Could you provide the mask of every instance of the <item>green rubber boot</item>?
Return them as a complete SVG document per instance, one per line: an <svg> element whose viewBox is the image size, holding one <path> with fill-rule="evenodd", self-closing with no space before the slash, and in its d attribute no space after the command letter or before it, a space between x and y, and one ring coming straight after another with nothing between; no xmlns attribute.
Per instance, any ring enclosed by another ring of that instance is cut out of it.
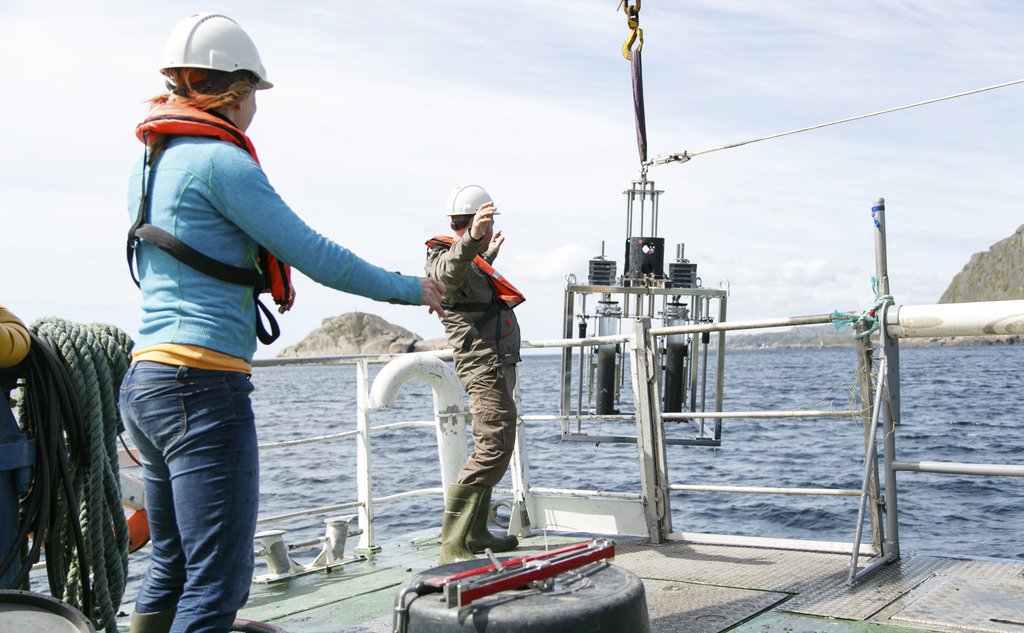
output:
<svg viewBox="0 0 1024 633"><path fill-rule="evenodd" d="M467 548L466 541L472 527L486 487L474 485L450 484L446 501L442 524L441 546L438 564L443 565L455 562L474 559L472 551Z"/></svg>
<svg viewBox="0 0 1024 633"><path fill-rule="evenodd" d="M468 536L466 540L466 544L469 550L474 553L481 553L489 547L494 553L512 551L518 546L518 538L513 535L496 535L490 532L487 526L491 502L493 487L484 487L480 503Z"/></svg>
<svg viewBox="0 0 1024 633"><path fill-rule="evenodd" d="M167 633L171 628L175 615L176 609L172 609L149 613L133 613L130 626L130 633Z"/></svg>

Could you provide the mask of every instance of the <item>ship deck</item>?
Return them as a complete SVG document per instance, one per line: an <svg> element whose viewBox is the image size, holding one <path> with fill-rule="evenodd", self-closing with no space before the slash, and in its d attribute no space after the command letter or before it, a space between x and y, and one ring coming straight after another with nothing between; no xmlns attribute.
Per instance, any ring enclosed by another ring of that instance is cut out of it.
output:
<svg viewBox="0 0 1024 633"><path fill-rule="evenodd" d="M1024 630L1024 561L982 560L913 555L879 568L851 588L847 583L851 556L844 554L730 545L714 545L677 541L656 545L642 540L616 539L616 556L612 564L636 573L644 583L652 633L684 631L693 633L738 632L965 631L1020 633ZM312 574L276 583L254 585L249 601L238 617L272 624L292 633L382 633L392 631L392 611L396 589L414 575L436 566L439 543L435 532L389 545L366 559L329 572ZM537 536L524 539L517 553L537 553L549 547L588 539L584 536ZM873 562L861 556L861 567Z"/></svg>

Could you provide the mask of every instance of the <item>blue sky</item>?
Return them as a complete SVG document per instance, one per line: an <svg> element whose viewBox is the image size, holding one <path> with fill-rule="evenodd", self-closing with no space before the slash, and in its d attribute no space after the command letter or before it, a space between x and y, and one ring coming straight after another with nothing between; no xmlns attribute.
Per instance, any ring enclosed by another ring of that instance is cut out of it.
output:
<svg viewBox="0 0 1024 633"><path fill-rule="evenodd" d="M261 93L251 134L272 183L309 224L375 264L419 275L426 238L445 229L440 207L455 184L474 182L489 188L502 212L499 225L508 238L497 267L528 295L519 312L526 339L558 337L564 274L584 277L603 240L610 255L622 252L626 189L639 174L628 65L619 52L628 30L614 0L582 1L289 3L253 0L191 5L183 2L41 2L0 1L0 52L6 61L0 112L7 124L0 152L0 301L28 321L47 316L112 323L135 336L140 298L126 271L123 238L129 224L125 188L129 168L142 152L132 130L145 113L144 100L163 89L157 69L166 36L177 21L194 11L219 11L234 18L253 36L275 88ZM660 232L670 249L682 241L705 286L730 285L730 321L864 309L870 304L874 260L869 208L879 196L887 199L891 289L898 304L933 304L971 255L1008 236L1021 224L1024 85L655 167L648 174L662 190ZM723 1L645 0L640 14L650 155L696 151L1024 77L1024 5L1015 2ZM265 358L300 339L327 317L355 310L376 313L429 339L442 334L441 325L426 310L381 304L324 288L300 277L297 308L282 318L282 342L257 353Z"/></svg>

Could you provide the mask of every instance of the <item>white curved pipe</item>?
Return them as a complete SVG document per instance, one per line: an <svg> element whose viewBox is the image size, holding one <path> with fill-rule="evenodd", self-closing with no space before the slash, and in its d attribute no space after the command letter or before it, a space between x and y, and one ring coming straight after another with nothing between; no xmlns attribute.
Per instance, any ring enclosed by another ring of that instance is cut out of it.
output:
<svg viewBox="0 0 1024 633"><path fill-rule="evenodd" d="M427 354L407 354L398 357L386 364L375 377L370 390L368 407L373 408L385 408L393 406L399 393L404 385L413 380L420 380L432 387L436 424L436 431L442 483L446 493L450 483L454 482L467 457L466 426L469 414L464 404L464 393L461 383L450 365L435 356Z"/></svg>
<svg viewBox="0 0 1024 633"><path fill-rule="evenodd" d="M385 408L393 406L400 390L407 383L413 380L423 380L433 389L435 401L442 411L448 412L449 407L456 406L461 408L463 391L460 383L452 368L446 363L435 357L419 354L407 354L398 357L386 364L376 376L371 387L369 407L374 408Z"/></svg>
<svg viewBox="0 0 1024 633"><path fill-rule="evenodd" d="M888 335L895 338L939 337L1024 334L1024 300L998 301L910 306L899 306L889 309L886 314L886 330Z"/></svg>

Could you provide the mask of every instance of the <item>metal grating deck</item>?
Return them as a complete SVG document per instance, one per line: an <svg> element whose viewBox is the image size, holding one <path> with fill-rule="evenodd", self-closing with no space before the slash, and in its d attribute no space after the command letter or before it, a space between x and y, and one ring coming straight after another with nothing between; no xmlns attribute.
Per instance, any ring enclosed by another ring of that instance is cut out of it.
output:
<svg viewBox="0 0 1024 633"><path fill-rule="evenodd" d="M841 556L846 566L841 572L818 580L814 585L808 586L786 606L786 610L797 613L855 620L866 620L929 578L944 565L943 559L926 557L900 560L897 564L882 566L852 587L847 584L849 572L849 556Z"/></svg>
<svg viewBox="0 0 1024 633"><path fill-rule="evenodd" d="M716 633L746 620L770 608L787 598L787 594L655 580L644 579L651 633Z"/></svg>
<svg viewBox="0 0 1024 633"><path fill-rule="evenodd" d="M650 587L653 579L675 582L680 586L701 585L713 587L712 593L728 588L765 592L785 592L794 595L773 610L802 615L888 625L920 630L995 633L1024 633L1024 564L931 557L908 557L880 568L852 587L847 584L850 557L842 554L675 542L656 546L639 543L620 544L615 562L641 576ZM716 630L697 626L695 621L691 628L667 628L663 630ZM719 630L729 628L723 617ZM716 598L730 604L724 593ZM750 618L762 610L752 609Z"/></svg>
<svg viewBox="0 0 1024 633"><path fill-rule="evenodd" d="M876 615L872 621L899 626L950 632L1019 633L1024 630L1024 563L1007 563L992 561L944 559L945 564L938 569L936 574Z"/></svg>
<svg viewBox="0 0 1024 633"><path fill-rule="evenodd" d="M617 546L616 563L643 577L739 588L797 594L807 591L848 573L849 557L845 555L774 549L674 542L661 545L626 543Z"/></svg>
<svg viewBox="0 0 1024 633"><path fill-rule="evenodd" d="M1017 580L962 577L935 577L921 587L923 594L889 618L894 624L938 626L944 630L975 631L990 633L1018 633L1024 629L1024 581Z"/></svg>

